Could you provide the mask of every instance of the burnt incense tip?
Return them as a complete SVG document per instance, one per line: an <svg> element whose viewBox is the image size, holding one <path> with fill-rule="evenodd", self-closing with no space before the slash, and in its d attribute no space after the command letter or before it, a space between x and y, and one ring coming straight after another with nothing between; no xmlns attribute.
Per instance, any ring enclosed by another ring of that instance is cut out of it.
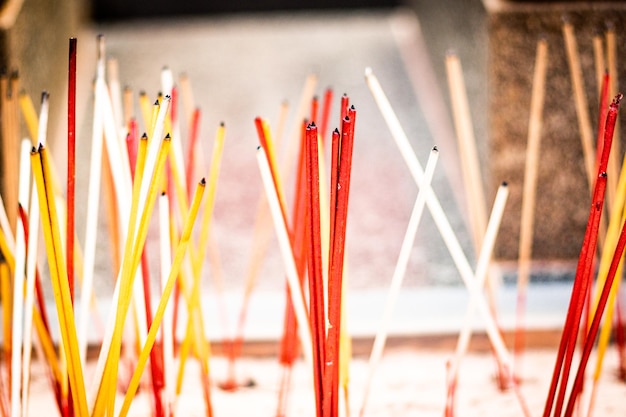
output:
<svg viewBox="0 0 626 417"><path fill-rule="evenodd" d="M200 181L200 185L205 186L206 184L206 179L203 177Z"/></svg>
<svg viewBox="0 0 626 417"><path fill-rule="evenodd" d="M508 183L507 181L503 181L501 184L502 187L508 187Z"/></svg>
<svg viewBox="0 0 626 417"><path fill-rule="evenodd" d="M437 146L433 146L432 150L433 152L437 152L439 151Z"/></svg>
<svg viewBox="0 0 626 417"><path fill-rule="evenodd" d="M338 128L335 128L333 131L334 134L339 134L340 132Z"/></svg>
<svg viewBox="0 0 626 417"><path fill-rule="evenodd" d="M310 121L312 122L308 125L308 129L309 128L313 129L317 127L314 121Z"/></svg>
<svg viewBox="0 0 626 417"><path fill-rule="evenodd" d="M257 145L256 149L258 152L261 148L261 146L259 145Z"/></svg>
<svg viewBox="0 0 626 417"><path fill-rule="evenodd" d="M165 141L169 141L171 140L171 136L170 133L167 133L164 139Z"/></svg>
<svg viewBox="0 0 626 417"><path fill-rule="evenodd" d="M43 90L41 94L41 101L43 102L48 100L49 99L49 95L48 91L44 90Z"/></svg>
<svg viewBox="0 0 626 417"><path fill-rule="evenodd" d="M37 153L37 150L35 146L34 145L31 149L31 155Z"/></svg>
<svg viewBox="0 0 626 417"><path fill-rule="evenodd" d="M615 97L612 104L619 105L623 97L623 95L622 93L618 93Z"/></svg>
<svg viewBox="0 0 626 417"><path fill-rule="evenodd" d="M162 191L161 194L162 197L166 195L166 192L164 191Z"/></svg>
<svg viewBox="0 0 626 417"><path fill-rule="evenodd" d="M164 99L169 101L170 99L171 101L171 95L166 95Z"/></svg>
<svg viewBox="0 0 626 417"><path fill-rule="evenodd" d="M157 99L156 101L155 99L154 106L158 106L159 104L159 100Z"/></svg>
<svg viewBox="0 0 626 417"><path fill-rule="evenodd" d="M148 140L148 136L146 132L144 132L141 137L140 140Z"/></svg>
<svg viewBox="0 0 626 417"><path fill-rule="evenodd" d="M40 152L44 150L45 148L43 144L41 143L40 142L38 148L37 152Z"/></svg>
<svg viewBox="0 0 626 417"><path fill-rule="evenodd" d="M139 96L142 97L147 95L147 94L145 90L140 90L139 92Z"/></svg>
<svg viewBox="0 0 626 417"><path fill-rule="evenodd" d="M223 128L225 127L225 122L223 121L221 121L219 125L222 129Z"/></svg>

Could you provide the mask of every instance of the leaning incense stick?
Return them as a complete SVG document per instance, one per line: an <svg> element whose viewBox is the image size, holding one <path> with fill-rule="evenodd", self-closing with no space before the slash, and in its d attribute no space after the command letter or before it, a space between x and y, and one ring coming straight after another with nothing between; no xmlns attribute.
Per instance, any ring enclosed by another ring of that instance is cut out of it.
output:
<svg viewBox="0 0 626 417"><path fill-rule="evenodd" d="M583 82L582 72L579 53L572 23L565 21L562 28L565 43L568 63L574 95L578 125L581 137L585 167L590 190L592 190L594 185L595 173L593 151L593 136L590 118L588 111L586 94Z"/></svg>
<svg viewBox="0 0 626 417"><path fill-rule="evenodd" d="M460 157L463 174L464 187L467 191L468 202L466 206L470 215L470 225L476 252L480 251L487 222L487 210L485 204L485 194L480 173L479 162L470 111L460 59L454 53L448 53L446 57L446 66L458 146L458 153Z"/></svg>
<svg viewBox="0 0 626 417"><path fill-rule="evenodd" d="M70 295L73 303L74 297L74 252L75 232L75 187L76 165L76 72L77 50L77 38L70 38L69 43L68 93L68 110L67 119L68 123L67 142L67 200L66 204L67 208L66 237L66 258Z"/></svg>
<svg viewBox="0 0 626 417"><path fill-rule="evenodd" d="M191 204L189 213L185 223L179 244L178 244L172 265L166 285L163 290L160 301L155 313L153 321L148 333L148 336L140 354L134 373L126 393L122 407L119 413L119 417L125 417L127 414L138 387L141 376L148 359L154 343L170 297L181 266L184 259L200 204L204 191L206 183L204 179L200 182Z"/></svg>
<svg viewBox="0 0 626 417"><path fill-rule="evenodd" d="M520 362L524 347L524 321L526 309L526 298L530 272L534 225L534 215L536 203L536 189L538 173L538 165L545 96L545 84L547 69L548 47L546 39L538 40L537 45L531 97L531 101L526 154L526 164L523 183L518 262L517 297L515 343L514 347L515 357L515 374L520 377Z"/></svg>
<svg viewBox="0 0 626 417"><path fill-rule="evenodd" d="M359 414L360 416L364 415L369 395L370 388L374 373L381 359L386 342L389 327L392 317L396 301L401 289L402 284L423 211L426 203L426 194L430 186L439 155L436 147L431 150L419 191L412 210L390 285L385 304L384 312L380 323L378 333L377 331L369 359L368 372L365 382L364 392Z"/></svg>
<svg viewBox="0 0 626 417"><path fill-rule="evenodd" d="M594 57L594 64L596 79L596 85L598 92L598 96L600 96L602 89L604 74L607 69L607 66L605 62L605 58L603 40L603 34L599 31L594 34L592 43L593 47Z"/></svg>
<svg viewBox="0 0 626 417"><path fill-rule="evenodd" d="M477 297L477 308L485 321L486 331L500 364L510 369L509 355L501 335L498 330L495 320L482 294L481 290L474 281L472 269L448 220L446 215L441 206L437 197L432 188L428 187L426 191L426 203L433 218L459 272L464 283L471 295ZM416 183L421 184L424 172L415 154L403 129L388 100L372 70L368 68L365 73L367 83L399 149Z"/></svg>
<svg viewBox="0 0 626 417"><path fill-rule="evenodd" d="M606 33L607 67L610 76L609 93L609 97L615 97L619 92L619 81L616 32L613 24L609 24ZM614 198L616 190L619 166L620 164L619 158L622 154L621 149L621 143L620 124L618 119L615 126L614 137L617 139L613 141L613 146L609 160L609 166L607 172L609 175L607 188L607 201L611 204Z"/></svg>
<svg viewBox="0 0 626 417"><path fill-rule="evenodd" d="M475 279L480 285L484 285L488 272L490 262L509 192L507 184L503 182L498 189L486 229L476 268ZM472 331L472 323L474 315L475 305L474 299L470 299L465 315L464 324L457 340L457 345L454 359L448 372L447 390L449 398L454 396L460 364L468 349ZM524 402L522 402L524 415L528 416L530 415ZM454 404L453 398L448 403Z"/></svg>
<svg viewBox="0 0 626 417"><path fill-rule="evenodd" d="M309 323L307 316L307 310L304 301L303 292L298 279L297 272L287 230L284 219L282 215L278 198L273 182L268 161L262 146L257 149L257 160L266 192L278 240L283 256L283 260L287 274L288 283L291 289L292 301L295 309L301 343L302 348L306 362L312 365L311 337Z"/></svg>

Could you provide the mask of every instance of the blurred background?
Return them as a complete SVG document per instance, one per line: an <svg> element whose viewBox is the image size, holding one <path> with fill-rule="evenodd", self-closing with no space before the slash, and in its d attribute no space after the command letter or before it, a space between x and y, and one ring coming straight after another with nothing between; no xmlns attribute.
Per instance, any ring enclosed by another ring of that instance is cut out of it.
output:
<svg viewBox="0 0 626 417"><path fill-rule="evenodd" d="M321 97L328 86L334 90L331 129L339 123L338 100L345 92L358 111L347 242L352 333L371 335L381 314L417 189L364 81L365 67L373 69L395 110L417 156L424 166L431 148L436 144L442 153L433 186L472 267L477 256L469 233L466 196L462 185L445 68L446 53L454 52L461 60L486 193L486 205L490 209L498 184L508 180L512 194L493 270L505 327L512 325L515 294L517 240L523 158L510 162L501 155L511 146L515 155L523 155L530 88L536 40L548 35L556 52L549 69L556 80L568 79L559 27L565 14L586 23L583 37L608 16L622 16L622 2L523 2L464 0L434 2L425 0L319 1L312 2L250 1L212 2L203 1L5 0L0 11L2 30L0 58L8 71L19 70L21 86L35 99L43 89L51 92L50 141L59 160L64 154L67 37L79 37L79 120L77 193L86 192L93 106L91 85L95 72L97 34L104 34L107 57L117 61L121 86L132 89L135 99L144 91L153 101L161 89L161 72L166 66L178 81L183 73L190 81L196 102L202 110L201 137L208 161L215 131L221 121L227 126L226 142L216 201L213 229L216 245L212 261L205 266L204 292L208 311L215 308L217 294L222 291L231 319L238 311L250 260L255 216L262 189L254 154L258 141L253 121L258 115L276 124L282 102L289 103L285 143L297 136L296 108L307 77L316 77L315 94ZM537 251L529 303L529 326L554 328L561 324L586 219L587 201L580 166L581 151L573 146L574 154L551 160L551 166L572 168L573 174L563 171L554 183L573 178L571 189L551 188L553 193L540 193L557 206L565 206L554 193L563 193L568 208L538 220L543 251ZM459 275L429 213L425 212L411 255L392 330L395 334L446 333L459 327L468 297ZM264 338L279 335L284 298L284 269L276 241L272 240L263 263L252 301L250 336ZM106 306L112 291L111 252L104 237L99 243L97 294ZM521 134L496 133L489 127L502 118L521 121ZM573 108L547 129L567 135L575 128ZM497 79L501 50L514 51L506 63L511 80ZM494 96L504 97L519 107L501 114ZM83 237L84 213L78 213L79 240ZM497 31L510 25L512 33L508 39ZM563 146L560 136L551 138L552 147ZM590 51L589 36L581 41L583 51ZM100 231L108 233L104 213ZM558 91L570 96L567 84ZM159 259L150 257L155 270Z"/></svg>

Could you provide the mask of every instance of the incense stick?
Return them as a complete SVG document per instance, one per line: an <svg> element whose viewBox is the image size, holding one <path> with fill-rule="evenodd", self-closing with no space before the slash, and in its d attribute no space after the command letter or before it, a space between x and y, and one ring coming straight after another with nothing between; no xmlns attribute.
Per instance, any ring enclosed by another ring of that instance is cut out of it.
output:
<svg viewBox="0 0 626 417"><path fill-rule="evenodd" d="M488 272L489 266L509 192L508 187L506 183L502 183L498 189L486 229L475 272L475 279L479 286L484 285ZM457 345L454 359L448 371L447 387L449 400L449 404L453 406L454 402L453 400L461 361L467 352L472 332L472 323L475 311L475 299L471 298L465 314L464 324L457 340ZM520 401L526 416L530 415L525 405L524 401ZM505 374L504 378L510 378L509 369L504 369ZM507 380L508 385L513 381Z"/></svg>
<svg viewBox="0 0 626 417"><path fill-rule="evenodd" d="M546 39L542 39L537 42L535 65L532 87L526 154L526 165L523 183L518 262L516 324L514 348L515 356L514 372L519 378L521 367L520 363L525 344L524 332L525 328L526 298L530 272L534 226L534 214L536 203L536 191L538 172L538 165L543 119L543 109L545 97L545 84L547 69L548 47Z"/></svg>
<svg viewBox="0 0 626 417"><path fill-rule="evenodd" d="M478 309L485 321L487 335L501 364L509 367L509 356L492 314L488 307L480 288L475 285L472 270L455 234L433 190L429 186L426 190L426 203L443 239L464 282L471 295L478 297ZM372 70L368 68L365 74L367 83L399 149L416 183L420 184L423 178L424 172L412 149L408 139L379 83Z"/></svg>
<svg viewBox="0 0 626 417"><path fill-rule="evenodd" d="M485 194L482 183L476 146L476 141L472 124L470 110L460 59L452 53L448 53L446 57L446 66L458 146L458 153L460 157L463 176L464 187L467 191L467 208L470 214L470 225L476 252L480 251L487 222L487 210L485 206Z"/></svg>
<svg viewBox="0 0 626 417"><path fill-rule="evenodd" d="M11 360L11 415L20 417L21 413L22 370L23 323L24 307L24 280L26 269L26 239L21 219L18 215L17 222L14 279L13 277L13 295L12 299L13 313L12 317ZM22 207L28 207L30 181L29 168L30 145L28 140L23 140L21 146L19 165L18 204Z"/></svg>
<svg viewBox="0 0 626 417"><path fill-rule="evenodd" d="M282 216L277 194L273 182L269 165L266 154L262 147L259 147L256 154L262 178L274 224L276 233L283 257L283 260L287 274L288 283L291 289L292 299L298 323L298 327L302 348L306 362L312 365L311 336L309 322L307 318L307 310L304 301L303 293L298 279L297 272L286 226Z"/></svg>
<svg viewBox="0 0 626 417"><path fill-rule="evenodd" d="M74 242L75 236L75 186L76 164L76 83L77 38L70 38L69 43L68 93L68 109L67 120L68 124L67 141L67 207L66 242L66 258L70 295L73 303L74 297Z"/></svg>
<svg viewBox="0 0 626 417"><path fill-rule="evenodd" d="M436 147L431 150L422 181L420 184L419 191L413 207L391 281L385 304L384 312L380 323L378 332L376 334L369 359L368 372L365 382L364 392L359 415L364 415L373 376L382 356L386 342L389 326L393 313L397 297L399 294L406 270L421 218L426 202L426 195L431 183L439 155Z"/></svg>
<svg viewBox="0 0 626 417"><path fill-rule="evenodd" d="M579 129L581 137L585 167L590 190L593 190L594 184L595 173L593 153L593 137L591 124L587 106L587 100L583 81L582 72L579 54L573 26L570 22L566 21L563 25L562 29L565 42L568 63L574 96L575 105Z"/></svg>
<svg viewBox="0 0 626 417"><path fill-rule="evenodd" d="M199 208L206 184L204 178L198 186L190 207L190 210L184 226L180 241L177 247L172 265L166 285L163 290L159 304L155 313L153 322L149 329L148 336L140 354L134 373L126 393L122 407L119 413L119 417L125 417L128 412L132 400L139 385L139 381L144 368L146 364L153 346L171 294L181 266L190 240L191 234Z"/></svg>
<svg viewBox="0 0 626 417"><path fill-rule="evenodd" d="M39 150L31 152L31 162L39 196L40 210L44 215L42 220L53 286L55 290L55 296L63 342L64 352L70 363L68 370L74 408L81 415L87 415L87 408L82 367L79 354L75 330L75 325L67 280L67 273L61 251L60 234L58 228L58 219L51 187L46 181L50 176L50 168L44 146L40 146Z"/></svg>

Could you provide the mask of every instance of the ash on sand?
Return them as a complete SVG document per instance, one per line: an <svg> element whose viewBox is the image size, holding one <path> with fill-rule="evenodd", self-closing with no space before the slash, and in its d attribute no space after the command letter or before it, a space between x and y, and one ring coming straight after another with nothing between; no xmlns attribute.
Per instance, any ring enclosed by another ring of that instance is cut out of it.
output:
<svg viewBox="0 0 626 417"><path fill-rule="evenodd" d="M452 356L452 352L432 351L418 351L410 349L388 350L374 375L366 416L426 416L441 417L444 410L446 363ZM213 408L216 416L274 416L276 412L278 388L282 370L275 358L242 358L237 365L237 376L240 381L255 380L256 386L231 392L220 390L217 386L227 375L227 360L223 357L212 357L211 362ZM513 391L499 392L495 379L495 361L489 353L472 353L467 356L461 366L459 383L457 389L457 416L478 417L492 416L503 417L524 415ZM533 350L523 356L523 378L521 390L534 417L542 414L556 355L553 350ZM623 399L626 392L626 385L617 378L617 356L611 347L605 356L604 370L598 390L594 416L611 417L626 416L626 404ZM313 417L315 413L311 373L304 361L298 361L293 370L287 414L292 416ZM197 362L189 361L182 392L177 402L177 415L186 417L205 416ZM35 366L31 391L30 416L50 415L50 410L56 408L47 376L40 366ZM367 358L355 358L351 363L350 388L350 403L351 415L358 415L367 371ZM138 393L128 416L143 417L151 415L151 391L143 389ZM88 387L95 364L90 362L86 370ZM583 398L583 407L587 408L590 380ZM595 359L593 355L587 370L593 369ZM123 393L119 393L117 405L121 405ZM340 404L343 413L346 404Z"/></svg>

